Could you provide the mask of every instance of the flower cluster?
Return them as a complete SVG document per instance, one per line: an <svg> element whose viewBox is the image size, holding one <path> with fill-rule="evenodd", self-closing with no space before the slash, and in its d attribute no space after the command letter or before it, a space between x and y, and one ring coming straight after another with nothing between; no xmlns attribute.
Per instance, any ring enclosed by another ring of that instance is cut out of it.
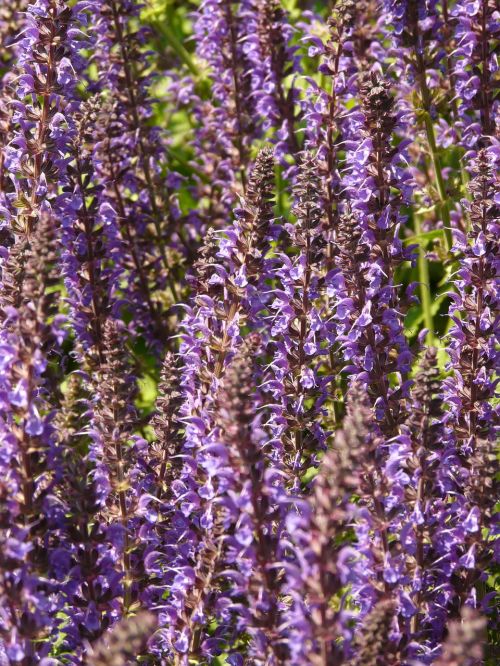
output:
<svg viewBox="0 0 500 666"><path fill-rule="evenodd" d="M498 11L494 0L341 0L331 3L266 0L196 0L193 12L182 2L127 0L13 0L0 6L0 666L217 666L491 666L498 650L498 495L499 248Z"/></svg>

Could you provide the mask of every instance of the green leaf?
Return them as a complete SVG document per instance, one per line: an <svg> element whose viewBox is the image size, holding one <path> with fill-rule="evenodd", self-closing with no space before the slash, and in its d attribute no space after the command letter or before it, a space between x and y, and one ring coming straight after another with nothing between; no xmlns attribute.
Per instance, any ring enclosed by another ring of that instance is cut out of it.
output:
<svg viewBox="0 0 500 666"><path fill-rule="evenodd" d="M440 229L437 229L426 232L423 232L413 236L403 239L403 244L406 245L416 244L421 245L426 245L430 241L436 239L444 239L444 230Z"/></svg>

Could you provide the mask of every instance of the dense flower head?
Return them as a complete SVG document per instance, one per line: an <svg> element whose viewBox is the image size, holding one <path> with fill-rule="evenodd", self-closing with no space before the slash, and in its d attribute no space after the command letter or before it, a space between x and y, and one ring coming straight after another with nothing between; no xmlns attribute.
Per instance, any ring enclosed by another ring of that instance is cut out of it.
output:
<svg viewBox="0 0 500 666"><path fill-rule="evenodd" d="M297 254L290 256L283 252L278 258L281 265L276 271L279 281L271 307L274 316L272 328L274 356L271 365L272 374L267 383L274 404L272 422L272 444L279 452L290 476L290 481L296 489L300 483L300 476L307 467L316 464L318 454L324 447L325 433L320 423L326 378L320 375L320 361L323 354L322 342L325 334L324 314L320 300L322 281L319 269L325 246L322 235L319 185L316 164L312 156L306 153L302 158L296 185L293 192L294 202L292 208L296 223L287 225L286 231Z"/></svg>
<svg viewBox="0 0 500 666"><path fill-rule="evenodd" d="M207 154L213 167L210 171L214 185L232 182L232 188L245 191L247 178L246 172L250 161L249 148L251 140L260 133L261 120L256 113L252 98L251 73L251 48L247 48L247 42L255 27L254 12L245 15L246 3L237 3L232 0L204 0L195 18L194 30L197 39L196 44L197 54L209 64L212 83L211 99L199 107L200 125L197 140L205 162Z"/></svg>
<svg viewBox="0 0 500 666"><path fill-rule="evenodd" d="M0 6L0 666L216 666L490 666L498 649L498 468L499 272L498 9L494 0L340 0L330 3L269 0L197 0L193 3L133 0L13 0Z"/></svg>
<svg viewBox="0 0 500 666"><path fill-rule="evenodd" d="M391 390L387 375L396 372L403 378L410 367L411 355L403 332L401 315L397 307L397 287L394 282L394 273L398 265L412 257L399 238L399 229L404 220L401 207L410 198L412 190L410 174L401 166L404 156L400 146L393 148L394 131L398 121L394 99L386 82L373 72L362 76L360 83L361 108L356 118L356 126L363 139L360 145L353 144L353 164L347 177L347 206L339 222L337 270L331 272L329 292L333 297L339 322L335 332L351 372L366 384L371 394L374 385L373 394L378 416L388 430L394 432L395 420L399 418L401 392Z"/></svg>
<svg viewBox="0 0 500 666"><path fill-rule="evenodd" d="M475 2L457 2L453 10L453 15L456 22L456 41L457 47L455 73L457 93L460 99L459 108L465 146L473 148L477 145L483 145L487 138L494 136L498 113L498 96L492 83L498 71L498 60L494 50L494 40L498 38L498 8L492 0L482 0Z"/></svg>
<svg viewBox="0 0 500 666"><path fill-rule="evenodd" d="M250 653L256 663L283 658L288 652L280 640L281 615L279 570L276 565L281 555L279 534L273 534L275 521L281 511L280 506L283 490L272 461L265 450L265 436L260 417L255 414L257 406L262 405L262 395L255 388L255 375L259 370L257 359L262 350L262 340L260 334L252 333L242 344L227 371L217 408L218 441L226 447L231 477L222 505L226 515L226 529L229 533L224 544L225 574L228 580L230 601L225 612L231 611L239 616L237 632L247 632L251 639ZM247 602L242 602L243 594Z"/></svg>
<svg viewBox="0 0 500 666"><path fill-rule="evenodd" d="M281 4L275 0L256 0L243 4L243 15L251 26L256 26L254 31L248 30L244 48L250 65L248 74L251 78L252 96L256 103L256 107L263 119L262 126L264 130L274 128L276 135L276 155L282 159L289 154L296 155L301 146L297 134L296 102L298 98L298 93L293 82L288 84L290 77L300 71L299 59L295 55L296 49L291 43L294 31L288 20L287 14Z"/></svg>
<svg viewBox="0 0 500 666"><path fill-rule="evenodd" d="M2 631L6 652L13 661L33 657L36 639L50 637L59 607L53 592L57 587L57 571L53 567L57 544L57 532L64 518L64 505L54 497L54 486L60 479L60 455L52 424L51 409L56 398L57 377L50 365L53 355L58 353L62 337L57 325L49 323L55 309L57 277L57 247L53 217L44 215L32 240L21 239L12 247L9 257L2 267L1 314L2 323L1 344L4 351L0 389L2 408L1 430L2 448L1 464L2 474L1 508L2 516L1 535L3 559L0 587L2 598L7 601L11 609L3 624Z"/></svg>

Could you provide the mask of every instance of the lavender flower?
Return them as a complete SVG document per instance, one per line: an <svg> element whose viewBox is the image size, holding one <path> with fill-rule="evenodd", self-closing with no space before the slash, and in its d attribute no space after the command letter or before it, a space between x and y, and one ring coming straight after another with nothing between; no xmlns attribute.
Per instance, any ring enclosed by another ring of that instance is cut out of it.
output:
<svg viewBox="0 0 500 666"><path fill-rule="evenodd" d="M194 29L197 41L197 54L209 64L211 71L213 103L203 110L200 119L202 124L199 137L201 149L207 137L213 145L208 147L209 153L221 154L225 157L217 166L217 171L213 174L214 184L221 182L231 183L231 188L236 188L237 181L245 194L247 182L246 170L249 164L249 141L258 133L258 126L251 107L251 63L245 52L245 39L249 33L245 28L247 17L240 17L233 0L204 0L196 17Z"/></svg>
<svg viewBox="0 0 500 666"><path fill-rule="evenodd" d="M55 419L54 426L62 453L61 470L62 481L56 490L58 496L65 506L67 519L60 531L59 555L67 561L67 575L61 590L68 616L60 621L59 631L64 634L64 648L79 660L85 654L89 641L95 641L105 632L116 617L116 600L120 595L120 580L115 568L115 561L110 556L106 536L106 524L101 521L100 511L101 507L98 486L94 477L94 466L87 454L90 442L87 423L89 408L89 396L84 378L78 372L70 376L63 401Z"/></svg>
<svg viewBox="0 0 500 666"><path fill-rule="evenodd" d="M374 609L375 605L385 596L396 603L399 588L406 574L405 563L399 544L398 526L393 520L397 514L396 501L391 493L399 478L385 466L387 449L372 407L361 383L353 383L347 402L349 423L355 423L355 434L360 447L357 457L359 468L359 483L356 493L359 497L359 510L355 513L354 528L356 539L356 551L351 553L350 565L344 569L346 580L351 586L353 599L359 608L358 617L362 618Z"/></svg>
<svg viewBox="0 0 500 666"><path fill-rule="evenodd" d="M469 239L458 233L456 245L463 253L455 283L457 291L451 295L450 317L453 322L448 350L453 373L445 382L445 396L450 406L448 459L449 473L466 491L457 495L450 511L454 515L452 532L452 556L457 572L455 582L459 597L464 601L471 595L474 604L474 586L482 576L481 558L489 559L492 546L489 542L493 507L490 496L494 483L492 473L493 444L496 434L494 409L491 403L495 390L494 373L498 363L498 350L494 347L498 336L498 291L495 284L498 269L497 226L496 204L494 200L495 166L498 160L496 148L481 149L473 163L474 177L470 184L471 201L467 205L470 218Z"/></svg>
<svg viewBox="0 0 500 666"><path fill-rule="evenodd" d="M64 515L64 506L58 502L53 493L53 483L57 482L60 469L60 458L52 426L50 409L54 397L50 392L51 361L61 339L57 319L50 323L55 311L57 275L57 250L53 218L44 215L31 242L21 239L15 244L2 268L1 317L1 346L3 351L0 390L2 405L1 433L2 501L1 509L2 573L0 581L2 616L2 645L11 664L29 660L34 664L51 648L49 643L60 602L55 567L57 532Z"/></svg>
<svg viewBox="0 0 500 666"><path fill-rule="evenodd" d="M363 412L356 404L345 418L342 429L337 431L332 448L325 454L313 483L312 495L299 506L299 516L294 508L288 517L291 538L296 554L296 562L288 566L286 584L294 602L289 616L293 663L308 663L322 665L333 663L343 663L346 652L341 639L350 639L348 627L349 612L343 606L344 601L343 594L346 581L346 570L352 557L352 548L345 543L348 528L356 512L352 497L359 489L358 471L360 466L360 457L364 451L366 432ZM339 599L340 609L331 604L334 599Z"/></svg>
<svg viewBox="0 0 500 666"><path fill-rule="evenodd" d="M281 540L283 519L284 489L280 473L267 454L265 433L258 414L262 405L262 398L254 389L259 370L256 360L262 341L258 334L252 334L242 344L227 370L218 403L218 425L217 440L227 448L232 479L221 504L227 513L226 524L232 525L225 543L226 575L232 604L226 609L237 614L236 637L246 632L250 637L249 654L255 663L281 663L288 655L286 636L282 629L282 568L279 561L282 556Z"/></svg>
<svg viewBox="0 0 500 666"><path fill-rule="evenodd" d="M402 221L401 206L411 193L410 175L400 166L399 150L391 146L391 137L398 119L387 84L375 74L368 74L363 78L360 88L362 109L355 118L363 140L352 155L353 166L345 181L349 199L347 205L352 211L343 216L339 231L340 251L338 263L340 270L330 276L330 293L335 300L337 326L336 335L348 364L345 370L368 388L376 408L377 417L388 432L394 433L400 410L399 402L405 389L394 390L389 387L389 374L399 373L400 379L404 378L410 366L411 356L402 329L402 317L396 306L397 292L393 277L395 268L404 259L411 259L411 254L404 249L398 235Z"/></svg>
<svg viewBox="0 0 500 666"><path fill-rule="evenodd" d="M130 368L130 362L122 342L123 330L115 320L108 319L104 326L103 337L104 361L95 374L92 428L91 433L92 441L90 456L95 465L93 473L96 485L96 492L103 518L107 525L106 535L110 548L109 556L113 558L120 583L121 608L124 615L128 614L135 604L138 594L138 565L134 552L137 547L135 540L137 497L137 488L133 482L137 477L137 460L141 443L140 439L132 436L137 417L133 402L136 392L135 381Z"/></svg>
<svg viewBox="0 0 500 666"><path fill-rule="evenodd" d="M352 76L356 69L353 65L351 37L357 20L357 12L356 3L349 0L345 0L337 6L328 20L329 38L325 44L317 37L312 37L313 44L308 52L321 53L323 57L319 70L331 79L330 90L314 87L307 94L312 97L306 117L308 121L307 129L309 148L318 150L318 169L321 176L324 195L323 207L326 213L329 242L328 251L330 260L335 246L337 221L340 193L340 182L338 156L340 145L346 137L346 117L348 113L345 106L353 91Z"/></svg>
<svg viewBox="0 0 500 666"><path fill-rule="evenodd" d="M426 159L426 152L430 153L433 171L433 178L428 174L424 180L427 190L425 200L437 199L436 210L441 219L444 230L446 250L450 250L452 242L450 228L453 217L449 201L447 177L451 174L449 169L445 169L439 143L447 147L456 139L458 111L456 101L456 78L451 62L450 47L444 42L449 36L449 30L443 24L444 17L447 13L447 4L443 2L443 20L437 3L400 2L396 1L385 3L391 7L387 17L395 23L394 38L394 52L400 63L398 73L405 72L405 76L408 80L406 97L412 96L413 108L408 115L415 120L406 124L405 131L406 136L413 137L412 123L420 123L425 131L426 147L424 152L418 144L412 145L412 150L418 152L420 163ZM435 127L438 105L444 106L443 99L446 96L454 114L453 119L448 119L447 114L441 112L439 125ZM462 180L464 181L463 167L461 167ZM418 219L415 223L418 234Z"/></svg>
<svg viewBox="0 0 500 666"><path fill-rule="evenodd" d="M179 411L182 401L182 395L180 385L180 370L172 353L167 353L163 363L160 382L158 388L158 397L156 403L156 411L151 423L155 432L155 440L153 445L156 456L155 466L157 470L155 481L158 493L171 492L167 479L175 477L169 466L179 465L175 455L180 451L181 438L180 434Z"/></svg>
<svg viewBox="0 0 500 666"><path fill-rule="evenodd" d="M405 567L408 573L401 595L401 614L410 627L412 640L406 645L405 654L407 658L415 658L427 663L435 654L435 646L442 638L445 627L446 615L443 611L449 599L450 586L448 582L449 566L447 555L440 547L440 534L446 522L446 504L442 497L442 480L445 432L442 390L437 363L437 350L431 347L426 349L411 394L407 419L399 434L390 445L386 473L395 479L391 491L392 503L399 502L400 510L393 516L392 529L401 533L401 545L406 555Z"/></svg>
<svg viewBox="0 0 500 666"><path fill-rule="evenodd" d="M17 198L10 204L18 211L11 223L14 231L28 233L32 232L42 212L49 211L56 201L58 177L63 176L65 169L65 154L67 150L66 118L62 100L74 98L74 70L77 58L79 26L86 21L85 15L86 3L77 3L72 9L58 0L40 0L29 8L26 18L26 27L18 46L20 75L17 82L15 110L12 121L17 127L7 164L10 171L19 173L19 178L15 181Z"/></svg>
<svg viewBox="0 0 500 666"><path fill-rule="evenodd" d="M492 83L493 78L498 67L494 52L494 44L499 32L498 23L498 9L492 0L481 0L473 3L460 1L454 6L452 13L456 22L456 31L455 35L457 44L455 71L456 88L459 99L459 111L463 126L464 145L471 148L484 145L494 135L498 104Z"/></svg>
<svg viewBox="0 0 500 666"><path fill-rule="evenodd" d="M162 195L168 190L162 176L165 160L164 148L159 130L148 126L147 121L151 114L152 101L149 96L150 79L140 61L148 56L144 48L146 36L144 30L135 31L133 25L140 7L132 0L119 4L114 0L103 0L100 4L100 15L97 28L97 60L99 67L99 87L109 100L110 106L105 106L99 120L100 131L95 147L95 167L98 178L106 184L102 201L107 203L107 214L120 233L120 265L129 274L127 299L142 321L141 331L156 349L164 348L166 320L160 292L164 290L168 279L173 299L177 298L171 276L174 252L167 256L165 244L167 239L174 245L171 212L168 199Z"/></svg>
<svg viewBox="0 0 500 666"><path fill-rule="evenodd" d="M319 194L319 185L315 162L310 156L304 155L294 193L295 203L293 210L296 220L294 225L288 225L287 229L292 245L298 249L298 255L290 257L283 253L279 256L280 266L276 272L280 288L275 291L275 299L271 305L274 317L272 331L275 340L273 347L272 375L267 384L274 401L271 423L272 443L288 471L293 488L296 492L300 486L300 477L308 467L315 464L318 452L324 448L325 434L320 424L321 406L324 396L325 377L320 376L318 361L324 353L321 344L324 337L324 322L319 299L320 293L320 277L318 269L323 256L325 243L321 231L321 212Z"/></svg>
<svg viewBox="0 0 500 666"><path fill-rule="evenodd" d="M143 484L144 492L139 501L138 512L142 518L139 530L140 538L145 547L143 556L147 580L141 598L143 605L161 607L163 603L162 596L170 592L173 579L172 568L172 544L185 537L183 531L187 523L183 513L175 503L177 479L180 475L183 464L182 454L183 440L181 432L180 409L182 402L182 393L180 385L181 369L172 353L167 353L163 363L155 411L151 421L154 432L154 439L145 455L146 472Z"/></svg>
<svg viewBox="0 0 500 666"><path fill-rule="evenodd" d="M114 305L111 282L119 279L119 272L109 264L119 251L119 244L113 215L107 215L108 205L101 197L102 189L95 183L95 172L92 162L91 124L97 120L102 102L97 96L82 104L76 117L74 136L69 150L71 158L67 175L68 182L63 222L63 242L65 246L65 283L68 290L72 325L76 335L77 350L82 366L90 373L104 362L103 335L104 322L112 310L112 304L117 309L116 296Z"/></svg>
<svg viewBox="0 0 500 666"><path fill-rule="evenodd" d="M256 102L257 109L263 118L263 129L275 128L276 135L276 156L283 159L286 155L296 156L300 149L296 131L297 119L295 115L295 106L298 99L298 92L293 83L287 88L285 79L299 71L298 60L295 53L296 49L290 45L293 30L287 20L287 15L277 0L258 0L243 4L243 16L250 26L255 23L255 35L248 28L244 46L245 52L251 64L250 72L253 97Z"/></svg>
<svg viewBox="0 0 500 666"><path fill-rule="evenodd" d="M196 304L184 321L185 333L181 348L185 364L182 380L184 399L181 411L185 425L184 466L175 488L175 502L179 502L183 514L191 522L184 526L185 544L177 550L171 566L176 572L179 586L172 598L173 604L166 612L171 626L170 646L181 652L200 649L203 626L207 621L204 605L211 592L210 586L195 585L198 575L211 581L220 558L223 524L215 507L215 499L222 490L225 455L219 455L220 448L213 441L213 404L220 387L220 382L240 340L240 327L246 313L252 311L251 302L256 299L255 287L259 284L265 254L268 247L272 213L273 158L271 152L264 149L258 156L247 190L247 196L237 214L236 223L227 231L228 241L220 244L220 256L226 261L227 268L215 257L218 247L211 234L197 264Z"/></svg>

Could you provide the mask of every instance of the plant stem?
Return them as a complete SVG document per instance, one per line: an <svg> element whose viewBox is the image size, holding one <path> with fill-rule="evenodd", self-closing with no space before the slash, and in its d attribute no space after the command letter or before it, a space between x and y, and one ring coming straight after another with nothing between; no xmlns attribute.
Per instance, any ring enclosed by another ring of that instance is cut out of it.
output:
<svg viewBox="0 0 500 666"><path fill-rule="evenodd" d="M442 173L442 167L436 143L434 128L432 120L430 115L427 111L423 111L424 123L434 172L436 180L436 185L439 197L440 210L443 222L446 248L449 252L452 246L452 240L450 220L450 214L448 204L445 184Z"/></svg>
<svg viewBox="0 0 500 666"><path fill-rule="evenodd" d="M429 266L424 246L419 242L418 258L417 262L418 268L420 296L425 326L428 330L426 337L426 343L430 345L434 344L434 323L431 306L432 306L432 301L430 287ZM421 227L419 214L414 216L415 233L418 237L421 233Z"/></svg>

